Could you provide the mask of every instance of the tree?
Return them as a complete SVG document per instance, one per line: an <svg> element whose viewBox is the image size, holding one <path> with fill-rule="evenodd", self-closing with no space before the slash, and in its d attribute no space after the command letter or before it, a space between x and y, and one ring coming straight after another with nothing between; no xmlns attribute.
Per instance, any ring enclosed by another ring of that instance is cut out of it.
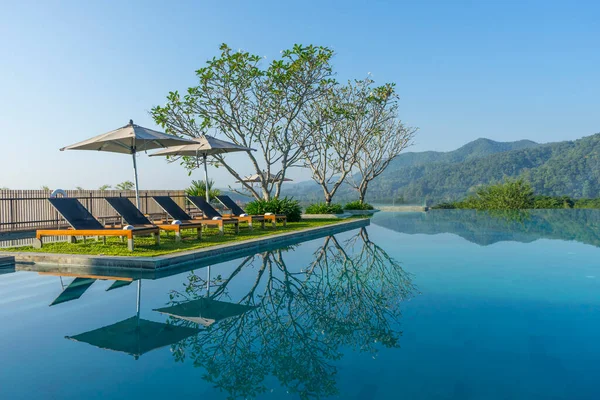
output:
<svg viewBox="0 0 600 400"><path fill-rule="evenodd" d="M80 191L84 191L85 189L84 188L80 186L76 186L76 190Z"/></svg>
<svg viewBox="0 0 600 400"><path fill-rule="evenodd" d="M44 186L41 187L41 190L46 191L50 191L50 188L49 187L44 185Z"/></svg>
<svg viewBox="0 0 600 400"><path fill-rule="evenodd" d="M205 198L206 194L206 182L202 180L198 181L193 179L191 186L186 189L185 190L186 195L191 196L197 196ZM210 179L208 181L209 198L212 200L221 194L220 190L216 189L213 189L214 181Z"/></svg>
<svg viewBox="0 0 600 400"><path fill-rule="evenodd" d="M111 185L105 184L101 186L97 189L101 191L105 191L111 188Z"/></svg>
<svg viewBox="0 0 600 400"><path fill-rule="evenodd" d="M129 181L125 181L116 185L115 188L119 190L133 190L135 186L133 182Z"/></svg>
<svg viewBox="0 0 600 400"><path fill-rule="evenodd" d="M350 82L345 86L338 86L331 88L319 102L312 102L305 112L307 124L303 127L306 131L303 135L299 135L300 140L307 136L311 139L299 144L302 152L301 166L310 169L313 180L320 185L323 191L326 204L330 205L334 195L352 171L356 163L356 157L360 150L364 146L367 133L362 125L354 123L369 111L371 99L369 84L370 80Z"/></svg>
<svg viewBox="0 0 600 400"><path fill-rule="evenodd" d="M220 56L208 61L206 66L196 71L198 85L189 88L183 97L177 91L168 93L166 105L154 107L151 111L154 120L169 133L193 138L202 136L210 129L214 129L236 144L257 149L255 153L247 152L254 172L267 178L271 173L277 176L278 180L262 179L257 189L245 181L241 183L256 199L278 197L288 169L300 159L303 140L298 139L305 124L303 111L312 103L321 99L325 91L333 85L331 61L334 52L327 47L294 45L292 49L282 51L281 59L273 60L265 69L260 66L262 57L243 51L236 52L223 43ZM239 182L244 177L230 165L222 155L215 155L215 162L223 166ZM183 158L184 165L189 169L196 168L195 160Z"/></svg>
<svg viewBox="0 0 600 400"><path fill-rule="evenodd" d="M465 201L472 203L474 209L489 210L510 210L529 209L533 208L534 200L534 192L530 184L522 179L507 179L500 183L482 187L478 189L475 197Z"/></svg>
<svg viewBox="0 0 600 400"><path fill-rule="evenodd" d="M391 161L395 158L406 148L412 144L412 140L418 128L408 127L398 118L398 96L395 91L395 84L388 83L382 86L370 88L369 93L367 107L363 112L355 114L352 120L353 125L362 132L363 141L355 157L355 173L349 175L347 182L358 191L360 203L364 203L369 183L385 171ZM371 79L363 81L363 87L368 89L373 82Z"/></svg>

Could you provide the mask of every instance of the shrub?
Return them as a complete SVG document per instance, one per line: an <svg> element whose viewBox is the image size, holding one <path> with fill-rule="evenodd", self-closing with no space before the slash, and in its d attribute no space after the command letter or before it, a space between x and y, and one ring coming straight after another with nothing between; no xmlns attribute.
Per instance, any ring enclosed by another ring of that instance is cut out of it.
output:
<svg viewBox="0 0 600 400"><path fill-rule="evenodd" d="M350 210L373 210L374 208L373 206L367 203L361 203L361 202L357 200L357 201L350 202L345 205L343 209Z"/></svg>
<svg viewBox="0 0 600 400"><path fill-rule="evenodd" d="M305 210L306 214L343 214L343 207L339 204L332 204L328 205L325 203L316 203L308 206Z"/></svg>
<svg viewBox="0 0 600 400"><path fill-rule="evenodd" d="M570 208L574 208L575 202L567 196L557 197L539 195L534 197L534 209L547 209Z"/></svg>
<svg viewBox="0 0 600 400"><path fill-rule="evenodd" d="M186 189L185 190L186 195L191 196L196 196L200 197L205 198L206 194L206 184L203 180L199 181L193 180L191 186ZM216 189L213 189L214 181L210 179L208 181L209 195L209 199L213 200L217 198L215 197L221 194L220 190Z"/></svg>
<svg viewBox="0 0 600 400"><path fill-rule="evenodd" d="M259 215L267 213L267 212L277 214L285 214L288 222L297 222L301 220L301 208L298 201L286 197L284 198L276 198L269 200L256 200L251 202L246 205L245 209L248 214L255 215Z"/></svg>
<svg viewBox="0 0 600 400"><path fill-rule="evenodd" d="M534 201L533 190L530 184L521 179L512 180L507 178L504 182L479 188L476 193L476 199L472 199L474 208L485 210L533 209Z"/></svg>
<svg viewBox="0 0 600 400"><path fill-rule="evenodd" d="M574 208L600 208L600 199L596 198L594 199L579 199L575 200Z"/></svg>
<svg viewBox="0 0 600 400"><path fill-rule="evenodd" d="M448 202L444 202L436 205L432 206L432 209L453 209L457 208L457 203Z"/></svg>
<svg viewBox="0 0 600 400"><path fill-rule="evenodd" d="M539 197L537 202L530 184L521 179L506 179L504 182L485 186L481 186L476 189L476 194L470 196L463 200L449 203L441 203L434 207L440 209L453 209L500 210L514 210L538 208L546 208L542 205L556 205L556 201L551 201L547 198ZM559 204L567 206L568 202L563 199L559 199Z"/></svg>

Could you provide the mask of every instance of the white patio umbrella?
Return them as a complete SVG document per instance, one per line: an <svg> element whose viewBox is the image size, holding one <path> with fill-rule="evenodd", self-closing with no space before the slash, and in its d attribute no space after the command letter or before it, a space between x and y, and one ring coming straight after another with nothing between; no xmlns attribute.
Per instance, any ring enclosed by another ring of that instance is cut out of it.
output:
<svg viewBox="0 0 600 400"><path fill-rule="evenodd" d="M292 181L292 179L286 178L282 179L276 175L262 171L262 174L255 174L248 176L244 177L243 179L237 182L241 182L250 183L251 188L254 188L254 184L262 182L265 178L268 183L280 182L281 181L285 182Z"/></svg>
<svg viewBox="0 0 600 400"><path fill-rule="evenodd" d="M267 174L264 170L262 174L254 174L246 177L240 181L237 182L257 183L262 182L265 176L266 178L267 176L267 182L277 182L282 181L286 182L288 181L292 181L292 179L286 178L282 179L280 178L276 175L272 174Z"/></svg>
<svg viewBox="0 0 600 400"><path fill-rule="evenodd" d="M196 157L197 162L201 156L203 159L206 188L206 192L205 196L208 203L209 199L208 183L207 160L207 156L234 152L247 151L256 151L254 149L218 139L212 136L206 135L201 137L193 139L194 144L189 144L177 146L173 146L156 152L150 155L151 157L158 156L189 156Z"/></svg>
<svg viewBox="0 0 600 400"><path fill-rule="evenodd" d="M132 154L134 173L136 200L136 206L140 208L139 192L136 159L136 153L140 151L192 143L190 140L181 138L136 125L130 119L129 124L107 133L96 136L89 139L60 149L61 151L68 150L83 150L104 151L117 153Z"/></svg>

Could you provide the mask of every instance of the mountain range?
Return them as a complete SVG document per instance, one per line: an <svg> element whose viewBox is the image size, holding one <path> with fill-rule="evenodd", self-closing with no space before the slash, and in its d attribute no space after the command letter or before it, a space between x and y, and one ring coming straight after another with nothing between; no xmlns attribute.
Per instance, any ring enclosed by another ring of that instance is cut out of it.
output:
<svg viewBox="0 0 600 400"><path fill-rule="evenodd" d="M432 151L403 153L392 162L383 174L370 183L367 200L374 203L389 203L393 202L422 203L426 201L436 203L461 199L473 192L478 186L500 181L507 177L521 177L530 182L537 194L578 198L596 197L600 195L600 133L577 140L542 144L527 140L511 142L499 142L483 138L470 142L456 150L448 152L436 152ZM305 202L321 201L322 193L319 186L311 181L285 186L285 195L293 196ZM345 184L336 195L333 202L342 202L355 199L356 195L352 188Z"/></svg>

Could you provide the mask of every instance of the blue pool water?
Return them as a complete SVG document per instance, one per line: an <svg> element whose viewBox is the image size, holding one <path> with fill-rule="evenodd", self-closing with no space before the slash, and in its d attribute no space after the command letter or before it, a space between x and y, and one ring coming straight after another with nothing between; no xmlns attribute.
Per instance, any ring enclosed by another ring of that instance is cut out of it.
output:
<svg viewBox="0 0 600 400"><path fill-rule="evenodd" d="M75 278L65 270L23 271L31 266L17 266L16 270L0 269L0 399L154 399L177 398L224 399L229 398L458 399L599 399L600 367L600 212L575 210L536 212L520 215L497 215L443 210L411 214L378 213L366 229L346 232L206 267L182 269L157 279L126 280L116 282L108 272L105 279Z"/></svg>

